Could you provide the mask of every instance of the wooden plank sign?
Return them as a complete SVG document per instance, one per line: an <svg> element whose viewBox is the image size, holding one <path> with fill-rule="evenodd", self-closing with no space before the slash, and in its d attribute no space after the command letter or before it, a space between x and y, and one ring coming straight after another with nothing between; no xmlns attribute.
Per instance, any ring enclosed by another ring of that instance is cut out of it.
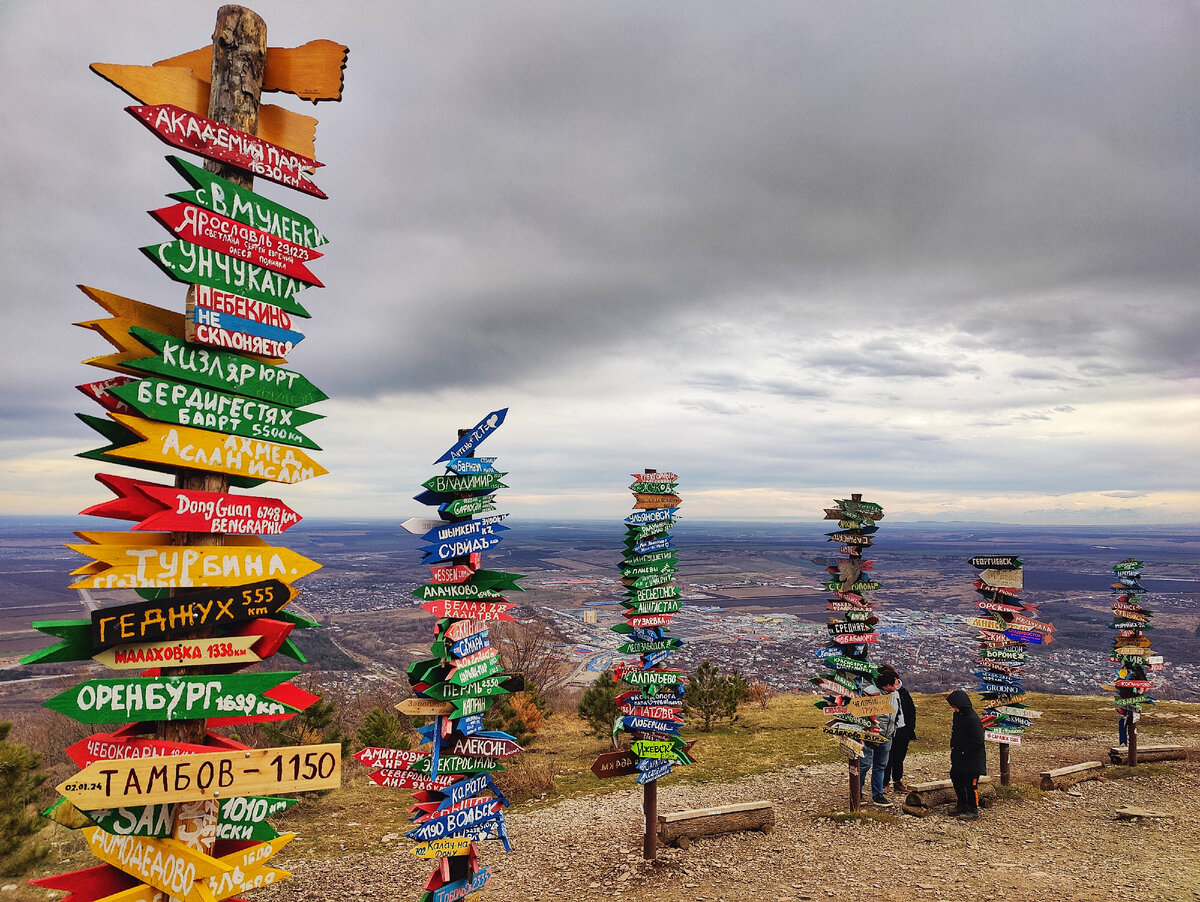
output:
<svg viewBox="0 0 1200 902"><path fill-rule="evenodd" d="M226 546L156 546L148 542L143 545L67 545L96 562L74 571L85 575L71 588L104 589L160 587L175 588L234 587L255 576L292 581L316 571L321 565L283 547Z"/></svg>
<svg viewBox="0 0 1200 902"><path fill-rule="evenodd" d="M109 807L115 802L142 805L267 794L335 789L340 785L341 749L338 742L320 745L238 750L160 757L96 761L55 788L82 811Z"/></svg>
<svg viewBox="0 0 1200 902"><path fill-rule="evenodd" d="M864 717L894 713L890 695L858 696L849 699L846 706L853 714Z"/></svg>
<svg viewBox="0 0 1200 902"><path fill-rule="evenodd" d="M435 464L457 458L470 456L477 447L503 424L509 408L504 408L488 414L472 429L463 435L456 443L434 462Z"/></svg>
<svg viewBox="0 0 1200 902"><path fill-rule="evenodd" d="M322 415L219 391L155 377L147 377L135 382L115 387L112 393L142 415L150 419L182 426L189 426L319 450L319 446L298 430L300 426L322 418Z"/></svg>
<svg viewBox="0 0 1200 902"><path fill-rule="evenodd" d="M1000 588L1023 589L1023 570L1019 568L988 568L982 570L979 575L979 579L987 586Z"/></svg>
<svg viewBox="0 0 1200 902"><path fill-rule="evenodd" d="M680 496L671 493L659 494L637 493L634 506L635 510L656 510L677 509L682 502Z"/></svg>
<svg viewBox="0 0 1200 902"><path fill-rule="evenodd" d="M186 676L110 678L88 680L47 700L43 705L82 723L112 723L129 720L162 722L189 719L216 718L232 714L248 717L270 714L298 713L298 710L267 697L265 693L294 676L296 672Z"/></svg>
<svg viewBox="0 0 1200 902"><path fill-rule="evenodd" d="M327 197L307 174L324 164L229 126L169 104L127 107L127 111L165 143L234 166L257 176L320 198Z"/></svg>
<svg viewBox="0 0 1200 902"><path fill-rule="evenodd" d="M282 611L290 602L296 593L279 580L265 580L248 584L180 595L164 599L98 609L92 612L91 629L92 645L96 651L130 643L153 642L184 637L202 628L239 624L261 617L269 617Z"/></svg>
<svg viewBox="0 0 1200 902"><path fill-rule="evenodd" d="M410 716L446 716L451 714L455 708L450 701L439 701L434 699L413 697L405 699L394 706L396 710Z"/></svg>
<svg viewBox="0 0 1200 902"><path fill-rule="evenodd" d="M144 461L169 467L188 468L290 484L324 475L328 472L301 450L272 442L165 424L126 415L110 414L111 418L135 436L135 443L108 450L105 455L124 460Z"/></svg>
<svg viewBox="0 0 1200 902"><path fill-rule="evenodd" d="M262 660L250 647L261 637L252 635L230 637L226 639L184 639L166 643L142 643L113 647L93 655L93 660L113 670L143 669L155 666L236 665L248 665Z"/></svg>

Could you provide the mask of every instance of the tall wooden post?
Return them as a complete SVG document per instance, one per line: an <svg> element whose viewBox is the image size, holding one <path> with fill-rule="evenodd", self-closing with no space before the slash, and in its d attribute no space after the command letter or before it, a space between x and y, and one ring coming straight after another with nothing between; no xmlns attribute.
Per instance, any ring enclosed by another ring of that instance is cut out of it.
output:
<svg viewBox="0 0 1200 902"><path fill-rule="evenodd" d="M266 24L256 13L243 7L231 5L219 8L214 33L209 118L251 134L257 134L259 105L266 60ZM177 805L173 836L201 851L210 852L216 837L218 802L214 799ZM229 490L229 480L226 474L182 469L177 473L175 483L181 489L223 493ZM158 723L156 733L161 739L201 744L208 728L205 719ZM173 545L218 546L224 544L224 536L220 534L174 532L171 539ZM252 187L253 177L244 171L212 161L206 161L206 169L247 188ZM202 673L206 668L171 668L163 673ZM194 302L195 286L189 288L187 300L189 306Z"/></svg>
<svg viewBox="0 0 1200 902"><path fill-rule="evenodd" d="M647 860L656 859L657 843L657 780L644 783L643 802L643 811L645 822L643 845L643 857ZM644 468L642 473L657 473L657 468Z"/></svg>
<svg viewBox="0 0 1200 902"><path fill-rule="evenodd" d="M1010 785L1011 780L1010 757L1010 751L1008 743L1001 743L999 746L999 766L1000 784L1006 786Z"/></svg>
<svg viewBox="0 0 1200 902"><path fill-rule="evenodd" d="M652 860L656 858L657 844L657 780L644 783L643 812L645 820L645 828L643 846L643 857L647 860Z"/></svg>
<svg viewBox="0 0 1200 902"><path fill-rule="evenodd" d="M1137 728L1136 719L1132 711L1126 715L1127 719L1127 760L1129 766L1136 766L1138 762L1137 759Z"/></svg>
<svg viewBox="0 0 1200 902"><path fill-rule="evenodd" d="M849 806L851 812L857 811L861 808L862 785L861 768L860 757L849 758Z"/></svg>

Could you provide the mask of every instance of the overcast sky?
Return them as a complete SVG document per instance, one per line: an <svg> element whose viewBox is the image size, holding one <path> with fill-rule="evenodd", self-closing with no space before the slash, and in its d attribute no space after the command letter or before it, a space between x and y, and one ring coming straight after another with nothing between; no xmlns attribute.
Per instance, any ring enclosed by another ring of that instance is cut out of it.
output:
<svg viewBox="0 0 1200 902"><path fill-rule="evenodd" d="M312 105L281 94L266 99L316 117L323 201L259 181L260 192L311 217L331 239L311 268L327 286L303 294L312 317L290 362L330 395L310 433L330 474L300 486L263 486L307 516L424 516L412 497L456 432L507 406L508 422L480 448L509 472L502 508L523 517L618 519L629 510L628 475L646 465L679 473L688 517L814 517L834 498L860 491L898 520L957 519L1039 523L1175 523L1200 521L1196 455L1200 440L1200 14L1185 2L715 2L444 0L258 1L272 47L329 37L351 47L343 102ZM72 387L108 374L78 361L111 350L99 335L70 324L103 315L76 282L181 311L185 293L136 250L169 237L146 213L186 186L163 158L168 149L121 110L134 101L87 69L91 62L145 64L210 44L217 2L6 0L0 4L0 223L0 294L5 344L0 412L0 513L72 514L109 496L93 473L145 474L73 457L103 443L72 415L101 411Z"/></svg>

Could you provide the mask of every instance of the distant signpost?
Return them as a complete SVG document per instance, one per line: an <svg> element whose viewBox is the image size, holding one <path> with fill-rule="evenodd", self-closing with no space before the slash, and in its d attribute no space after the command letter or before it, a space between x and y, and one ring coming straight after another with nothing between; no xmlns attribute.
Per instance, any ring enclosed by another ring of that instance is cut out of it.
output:
<svg viewBox="0 0 1200 902"><path fill-rule="evenodd" d="M849 764L849 801L851 810L857 810L861 802L859 761L865 743L876 741L872 732L877 715L891 710L890 703L881 699L872 679L879 667L868 660L870 649L878 640L874 604L867 594L882 587L878 581L862 576L874 563L863 558L864 551L873 544L873 535L885 513L879 504L863 501L861 494L852 494L849 499L835 500L835 507L824 509L825 519L836 521L837 531L827 534L828 541L839 543L841 558L820 560L827 574L824 586L833 596L827 600L826 609L841 616L828 618L829 643L817 656L827 670L810 680L823 697L814 704L830 717L822 731L836 739Z"/></svg>
<svg viewBox="0 0 1200 902"><path fill-rule="evenodd" d="M674 491L678 483L677 475L649 469L633 475L634 512L625 519L625 545L620 569L626 596L621 602L624 620L613 626L613 631L633 637L619 648L622 654L638 655L637 659L622 660L614 669L614 678L634 688L618 697L620 713L613 726L614 746L620 734L627 734L633 739L629 750L601 754L592 765L592 772L602 778L636 774L643 789L644 834L642 855L649 860L657 856L657 780L670 774L674 767L692 763L686 751L691 748L676 737L683 719L675 715L687 681L683 672L660 666L667 655L682 646L684 640L667 635L675 614L681 610L680 591L673 583L676 561L670 534L681 499Z"/></svg>
<svg viewBox="0 0 1200 902"><path fill-rule="evenodd" d="M502 593L520 590L520 574L482 569L482 553L500 543L507 528L501 522L507 515L471 516L494 510L494 492L505 487L491 459L470 456L504 421L508 409L490 412L473 428L460 431L459 439L434 464L445 463L445 473L426 480L416 500L434 509L438 516L410 518L401 527L429 543L421 549L431 580L412 592L421 608L437 617L430 657L413 663L406 672L414 695L394 706L407 716L432 718L429 725L421 728L423 749L416 751L366 747L355 756L369 771L369 778L379 786L415 790L416 826L405 835L419 844L413 853L436 861L423 901L454 902L483 887L491 873L479 863L477 843L495 838L508 847L503 798L488 775L504 768L505 761L523 750L510 734L483 729L483 715L501 698L524 687L520 675L505 674L499 649L491 643L490 630L498 622L516 620L510 611L516 607Z"/></svg>
<svg viewBox="0 0 1200 902"><path fill-rule="evenodd" d="M985 728L984 740L999 744L1000 780L1004 786L1011 782L1010 747L1020 744L1024 731L1042 713L1028 708L1020 699L1025 693L1022 681L1028 644L1043 645L1053 641L1054 625L1036 619L1037 607L1020 596L1023 589L1023 562L1018 555L974 556L967 562L980 572L973 584L979 597L975 604L985 616L966 619L968 624L977 629L976 687L983 695L985 709L982 718Z"/></svg>
<svg viewBox="0 0 1200 902"><path fill-rule="evenodd" d="M1146 632L1152 629L1153 611L1144 606L1143 597L1145 590L1141 583L1143 561L1127 558L1112 567L1115 579L1112 584L1113 648L1109 659L1113 666L1115 696L1113 700L1119 720L1119 743L1127 747L1127 760L1130 767L1138 764L1138 746L1137 725L1144 706L1154 704L1155 700L1150 694L1155 686L1154 674L1165 667L1162 657L1153 653Z"/></svg>

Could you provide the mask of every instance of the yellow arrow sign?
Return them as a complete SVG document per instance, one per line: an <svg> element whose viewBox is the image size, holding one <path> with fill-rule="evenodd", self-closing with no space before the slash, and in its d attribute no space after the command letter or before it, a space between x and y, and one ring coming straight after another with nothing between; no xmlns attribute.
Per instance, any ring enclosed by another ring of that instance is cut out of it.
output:
<svg viewBox="0 0 1200 902"><path fill-rule="evenodd" d="M202 881L209 877L232 871L232 867L190 848L178 840L116 835L106 833L96 826L81 831L95 857L133 876L154 888L188 902L215 902L215 897L211 889Z"/></svg>
<svg viewBox="0 0 1200 902"><path fill-rule="evenodd" d="M340 786L341 766L341 746L338 742L319 745L240 750L135 759L98 760L57 786L56 790L83 811L112 807L116 802L126 806L169 803L207 799L335 789Z"/></svg>
<svg viewBox="0 0 1200 902"><path fill-rule="evenodd" d="M118 349L118 353L89 358L84 363L123 373L139 374L123 365L126 361L152 356L152 351L128 333L131 326L140 326L184 340L185 318L183 314L82 285L78 285L81 291L111 314L112 318L86 321L75 324L97 331Z"/></svg>
<svg viewBox="0 0 1200 902"><path fill-rule="evenodd" d="M218 865L226 865L229 869L206 879L207 887L218 902L248 890L267 885L291 875L287 872L267 867L263 864L295 836L294 832L280 836L270 842L264 842L216 859L200 853L196 853ZM142 884L106 897L96 902L162 902L162 894L152 886Z"/></svg>
<svg viewBox="0 0 1200 902"><path fill-rule="evenodd" d="M263 545L197 546L163 546L152 543L147 545L137 544L102 545L67 545L72 549L95 560L72 573L85 576L70 587L80 589L226 587L241 585L248 580L278 579L288 584L321 568L320 564L286 548Z"/></svg>
<svg viewBox="0 0 1200 902"><path fill-rule="evenodd" d="M125 414L109 414L112 418L145 440L107 452L113 457L208 471L291 484L328 473L301 449L266 441L153 421Z"/></svg>
<svg viewBox="0 0 1200 902"><path fill-rule="evenodd" d="M139 670L157 666L250 664L262 660L250 647L262 637L256 635L233 636L217 639L192 639L123 645L107 649L93 656L93 660L113 670Z"/></svg>
<svg viewBox="0 0 1200 902"><path fill-rule="evenodd" d="M850 712L858 716L872 716L878 714L892 713L894 709L889 695L866 696L851 698L846 705Z"/></svg>
<svg viewBox="0 0 1200 902"><path fill-rule="evenodd" d="M434 858L444 856L459 856L468 854L472 842L471 838L466 836L458 836L433 840L416 846L410 850L412 855L423 858Z"/></svg>
<svg viewBox="0 0 1200 902"><path fill-rule="evenodd" d="M394 706L396 710L410 716L428 716L447 715L453 713L454 705L450 702L445 702L432 699L418 698L413 697L405 699Z"/></svg>

